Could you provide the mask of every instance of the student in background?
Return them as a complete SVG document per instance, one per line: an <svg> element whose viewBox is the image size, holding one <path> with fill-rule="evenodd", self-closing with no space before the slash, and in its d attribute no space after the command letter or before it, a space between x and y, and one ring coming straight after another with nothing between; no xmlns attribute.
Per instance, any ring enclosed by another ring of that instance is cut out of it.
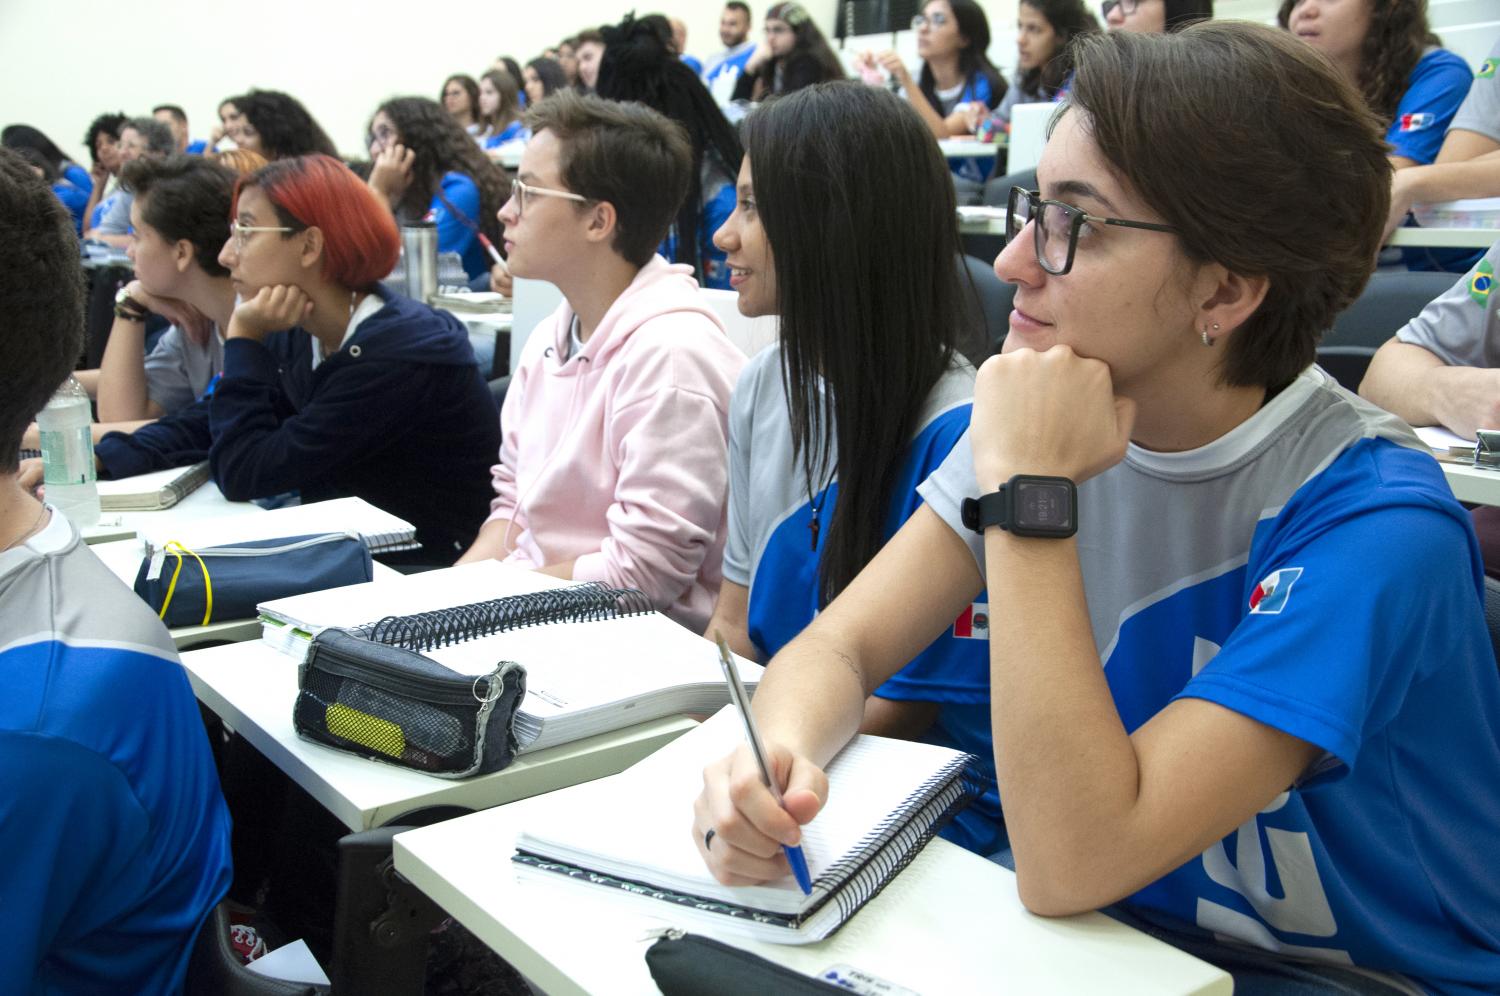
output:
<svg viewBox="0 0 1500 996"><path fill-rule="evenodd" d="M682 124L693 146L693 167L689 175L688 192L660 252L666 259L691 265L699 282L706 287L729 289L730 283L723 252L713 245L713 234L733 212L735 202L734 179L739 172L743 151L739 138L696 74L677 58L651 20L628 17L619 24L603 29L606 47L598 79L598 95L610 100L639 102Z"/></svg>
<svg viewBox="0 0 1500 996"><path fill-rule="evenodd" d="M104 472L119 477L192 462L208 455L216 483L232 501L299 492L304 503L353 494L414 524L424 563L450 563L470 541L490 499L486 473L499 442L494 401L479 374L465 330L454 317L387 291L378 282L393 268L400 245L395 222L361 181L332 157L310 156L278 161L239 181L230 234L219 257L240 297L227 326L223 375L210 398L132 433L106 435L95 449Z"/></svg>
<svg viewBox="0 0 1500 996"><path fill-rule="evenodd" d="M338 158L338 153L332 141L299 100L283 92L268 90L252 90L247 94L233 99L233 106L241 116L233 131L233 136L238 147L257 152L270 161L316 153Z"/></svg>
<svg viewBox="0 0 1500 996"><path fill-rule="evenodd" d="M702 75L705 83L721 106L730 103L736 85L757 45L748 39L752 20L750 7L739 0L731 0L722 10L719 28L720 41L726 47L722 51L710 57L705 64Z"/></svg>
<svg viewBox="0 0 1500 996"><path fill-rule="evenodd" d="M1328 62L1279 30L1240 22L1197 25L1169 35L1112 34L1081 39L1072 96L1040 159L1041 192L1018 191L997 273L1018 286L1005 352L979 369L969 434L920 490L924 503L861 574L769 665L754 700L774 769L786 778L784 811L759 784L745 750L709 767L691 827L718 880L741 885L786 874L778 843L795 844L828 793L820 768L861 724L867 694L943 631L988 582L990 736L968 748L994 757L1020 899L1032 912L1057 917L1101 908L1235 974L1238 991L1445 992L1493 992L1500 984L1500 747L1500 678L1483 616L1484 585L1471 527L1429 452L1402 422L1345 392L1312 364L1319 335L1366 283L1380 238L1390 183L1380 124ZM1339 177L1339 183L1288 183L1294 176Z"/></svg>
<svg viewBox="0 0 1500 996"><path fill-rule="evenodd" d="M769 96L792 92L805 86L845 78L843 68L809 13L798 3L787 2L774 5L768 9L765 18L765 45L757 46L745 67L745 72L736 86L733 98L760 101Z"/></svg>
<svg viewBox="0 0 1500 996"><path fill-rule="evenodd" d="M0 134L0 145L14 149L30 149L40 156L49 171L48 181L59 200L67 206L75 221L75 233L81 235L84 216L94 186L89 171L70 159L51 139L39 130L29 125L17 124L6 126Z"/></svg>
<svg viewBox="0 0 1500 996"><path fill-rule="evenodd" d="M686 22L679 18L667 18L671 34L671 41L673 49L679 57L697 76L701 76L703 68L701 61L687 53L686 47L688 32Z"/></svg>
<svg viewBox="0 0 1500 996"><path fill-rule="evenodd" d="M483 74L479 83L479 130L477 136L483 149L489 151L511 142L523 141L529 136L522 121L522 111L516 81L507 71L492 69Z"/></svg>
<svg viewBox="0 0 1500 996"><path fill-rule="evenodd" d="M555 59L540 57L529 61L523 71L524 91L528 105L534 105L547 97L569 85L561 64Z"/></svg>
<svg viewBox="0 0 1500 996"><path fill-rule="evenodd" d="M602 35L598 30L590 29L579 33L574 40L574 49L576 53L577 87L582 93L592 93L597 84L599 66L603 56L605 43Z"/></svg>
<svg viewBox="0 0 1500 996"><path fill-rule="evenodd" d="M0 890L6 901L5 929L0 934L0 988L11 993L181 992L194 939L230 880L229 821L196 702L168 634L151 612L90 553L69 521L32 497L16 479L22 430L68 374L81 348L84 291L77 246L66 212L10 150L0 150L0 306L7 317L0 335L0 605L0 665L6 680L5 706L0 711Z"/></svg>
<svg viewBox="0 0 1500 996"><path fill-rule="evenodd" d="M469 135L436 103L420 96L389 99L378 108L369 124L369 151L374 164L369 179L370 188L388 203L399 222L428 219L437 224L438 252L457 252L470 279L489 271L491 259L477 236L482 232L498 248L502 230L495 217L508 194L508 180L504 172L490 161Z"/></svg>
<svg viewBox="0 0 1500 996"><path fill-rule="evenodd" d="M506 396L490 516L461 562L498 558L563 578L639 588L660 611L701 632L718 592L727 496L726 419L732 385L744 361L685 267L668 263L654 254L686 195L692 164L691 146L679 126L646 107L562 92L527 112L533 137L526 147L511 197L502 211L510 267L516 276L550 281L565 297L555 314L530 333Z"/></svg>
<svg viewBox="0 0 1500 996"><path fill-rule="evenodd" d="M154 118L138 117L127 120L120 128L119 156L122 166L143 157L161 160L175 151L175 141L169 128ZM85 230L85 237L102 241L121 247L128 245L130 234L130 216L133 194L124 182L98 221L92 228Z"/></svg>
<svg viewBox="0 0 1500 996"><path fill-rule="evenodd" d="M455 74L446 80L441 90L440 102L449 115L467 132L473 136L480 136L484 130L480 120L480 87L474 78L466 74Z"/></svg>
<svg viewBox="0 0 1500 996"><path fill-rule="evenodd" d="M577 37L570 37L562 40L557 47L556 58L566 77L568 87L575 87L579 85L577 57L576 49L577 43Z"/></svg>
<svg viewBox="0 0 1500 996"><path fill-rule="evenodd" d="M1440 39L1429 30L1426 0L1283 0L1277 15L1281 26L1328 57L1386 126L1386 141L1392 146L1391 163L1397 169L1434 162L1449 124L1469 89L1473 73L1461 57L1440 47Z"/></svg>
<svg viewBox="0 0 1500 996"><path fill-rule="evenodd" d="M237 147L235 136L245 118L235 102L238 98L232 97L222 101L217 109L218 123L214 127L210 136L211 148L215 151L224 151Z"/></svg>
<svg viewBox="0 0 1500 996"><path fill-rule="evenodd" d="M85 134L84 143L89 150L92 160L90 171L91 189L89 199L83 214L83 230L86 231L96 226L110 205L110 199L118 194L118 186L106 191L112 178L117 177L122 162L119 147L120 130L127 118L122 113L106 113L98 116L90 124Z"/></svg>
<svg viewBox="0 0 1500 996"><path fill-rule="evenodd" d="M204 140L191 140L188 119L185 111L180 106L173 104L162 104L153 108L152 113L155 118L168 126L171 130L176 142L176 152L191 155L201 155L205 152L207 144Z"/></svg>
<svg viewBox="0 0 1500 996"><path fill-rule="evenodd" d="M968 426L974 371L956 349L961 326L957 236L946 166L921 118L888 92L843 83L807 87L756 112L745 123L749 152L739 174L737 209L715 238L728 254L741 314L779 316L778 344L753 358L740 376L731 404L729 530L719 600L706 634L722 631L738 654L769 661L839 594L921 504L916 487L939 466ZM963 742L968 727L988 728L985 629L960 634L958 626L938 638L868 701L862 729L883 735ZM992 768L981 803L961 814L947 836L985 854L1001 846ZM859 209L893 188L929 192L878 213Z"/></svg>
<svg viewBox="0 0 1500 996"><path fill-rule="evenodd" d="M222 164L197 157L175 156L165 160L142 159L126 164L122 176L134 195L131 211L132 236L127 250L136 274L117 297L114 320L100 366L96 395L99 421L104 424L151 420L187 407L204 395L223 368L223 335L235 306L236 291L218 257L228 235L235 174ZM145 319L154 312L172 322L148 356L144 351Z"/></svg>
<svg viewBox="0 0 1500 996"><path fill-rule="evenodd" d="M1172 32L1202 20L1212 19L1214 15L1213 0L1106 0L1100 5L1107 30L1152 34Z"/></svg>
<svg viewBox="0 0 1500 996"><path fill-rule="evenodd" d="M1017 33L1018 57L1016 76L996 110L1003 121L1008 121L1014 104L1050 102L1059 99L1072 68L1069 46L1074 38L1100 30L1098 23L1081 0L1021 0L1018 9Z"/></svg>
<svg viewBox="0 0 1500 996"><path fill-rule="evenodd" d="M1414 205L1470 198L1500 197L1500 40L1478 70L1468 93L1453 118L1434 163L1396 170L1393 177L1391 210L1387 225L1387 235L1402 224Z"/></svg>

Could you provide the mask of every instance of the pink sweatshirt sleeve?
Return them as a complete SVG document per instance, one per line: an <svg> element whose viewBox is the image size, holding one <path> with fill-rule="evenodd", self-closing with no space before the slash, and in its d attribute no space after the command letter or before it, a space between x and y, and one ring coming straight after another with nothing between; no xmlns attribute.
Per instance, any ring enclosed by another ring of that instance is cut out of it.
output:
<svg viewBox="0 0 1500 996"><path fill-rule="evenodd" d="M602 581L614 586L640 588L658 608L671 605L696 578L723 525L727 495L727 389L721 399L710 392L680 387L666 387L615 412L610 441L618 456L620 469L614 499L606 514L608 533L598 551L578 557L572 573L576 581Z"/></svg>

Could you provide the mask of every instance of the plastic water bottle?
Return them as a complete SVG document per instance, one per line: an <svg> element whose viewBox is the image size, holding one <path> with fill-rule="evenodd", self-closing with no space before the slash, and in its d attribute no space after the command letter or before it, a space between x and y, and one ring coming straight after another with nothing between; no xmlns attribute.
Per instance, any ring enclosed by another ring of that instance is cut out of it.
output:
<svg viewBox="0 0 1500 996"><path fill-rule="evenodd" d="M96 481L95 462L90 425L92 421L90 401L86 391L71 374L37 417L44 465L45 498L48 503L69 518L78 529L85 529L98 523L101 509Z"/></svg>

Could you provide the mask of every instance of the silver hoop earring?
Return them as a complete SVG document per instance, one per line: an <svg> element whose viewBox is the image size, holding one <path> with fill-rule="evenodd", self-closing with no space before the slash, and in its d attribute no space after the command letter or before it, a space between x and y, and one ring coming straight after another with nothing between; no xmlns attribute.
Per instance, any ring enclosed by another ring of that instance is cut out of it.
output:
<svg viewBox="0 0 1500 996"><path fill-rule="evenodd" d="M1210 337L1209 331L1209 327L1206 323L1201 333L1202 344L1206 347L1212 348L1215 344L1215 340Z"/></svg>

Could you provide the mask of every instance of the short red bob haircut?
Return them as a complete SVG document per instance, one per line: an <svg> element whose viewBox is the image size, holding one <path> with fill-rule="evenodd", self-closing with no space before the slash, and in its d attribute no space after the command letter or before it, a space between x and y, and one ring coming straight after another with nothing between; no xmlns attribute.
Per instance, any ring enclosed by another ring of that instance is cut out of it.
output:
<svg viewBox="0 0 1500 996"><path fill-rule="evenodd" d="M318 227L324 236L324 277L350 289L368 289L388 275L396 266L400 244L399 233L391 212L347 166L328 155L314 154L277 160L237 181L232 212L237 215L239 194L248 187L258 186L273 204L282 225L299 230Z"/></svg>

